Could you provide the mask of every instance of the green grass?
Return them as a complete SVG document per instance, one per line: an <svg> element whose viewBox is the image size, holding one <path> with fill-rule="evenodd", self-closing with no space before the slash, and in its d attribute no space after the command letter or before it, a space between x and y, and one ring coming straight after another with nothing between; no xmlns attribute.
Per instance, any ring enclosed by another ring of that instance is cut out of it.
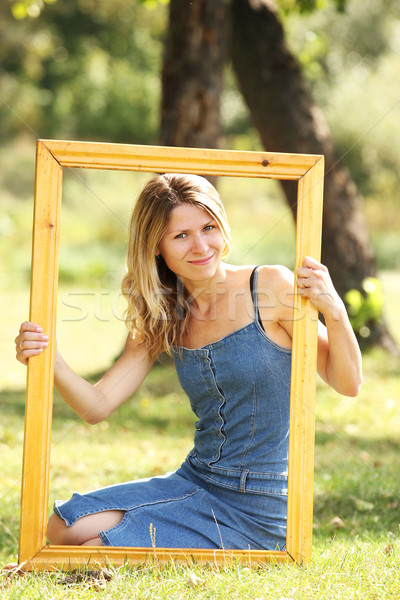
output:
<svg viewBox="0 0 400 600"><path fill-rule="evenodd" d="M399 561L396 555L384 553L384 549L372 544L364 545L356 541L348 550L334 542L328 547L317 551L312 563L306 567L280 566L266 566L255 569L229 563L219 568L194 565L178 565L172 562L165 565L141 565L135 568L124 568L107 571L108 581L97 574L76 584L68 584L68 580L63 574L35 575L28 574L21 578L3 580L4 597L37 599L42 598L99 598L133 600L156 600L223 599L228 597L234 600L258 599L275 600L307 600L314 598L329 600L374 600L400 597Z"/></svg>

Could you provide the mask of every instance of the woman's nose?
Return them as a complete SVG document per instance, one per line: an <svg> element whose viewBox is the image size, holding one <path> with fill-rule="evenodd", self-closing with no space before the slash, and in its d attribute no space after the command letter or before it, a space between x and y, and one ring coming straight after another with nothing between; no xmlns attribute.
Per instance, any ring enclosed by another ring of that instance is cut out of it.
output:
<svg viewBox="0 0 400 600"><path fill-rule="evenodd" d="M207 245L201 235L200 235L193 237L192 250L195 253L202 254L206 251L207 247Z"/></svg>

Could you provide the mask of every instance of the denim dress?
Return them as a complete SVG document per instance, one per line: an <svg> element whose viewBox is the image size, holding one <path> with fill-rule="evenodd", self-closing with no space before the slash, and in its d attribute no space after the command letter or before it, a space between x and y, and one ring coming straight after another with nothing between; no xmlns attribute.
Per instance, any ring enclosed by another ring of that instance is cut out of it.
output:
<svg viewBox="0 0 400 600"><path fill-rule="evenodd" d="M287 479L290 394L291 351L275 343L266 335L258 316L256 287L258 272L257 267L252 273L251 288L255 312L254 321L217 341L198 349L181 348L175 351L174 360L180 382L198 419L195 425L194 446L179 469L166 475L109 486L83 495L75 493L68 502L56 501L54 512L70 526L83 516L108 510L123 510L125 514L120 524L98 534L105 546L248 549L284 550L286 541Z"/></svg>

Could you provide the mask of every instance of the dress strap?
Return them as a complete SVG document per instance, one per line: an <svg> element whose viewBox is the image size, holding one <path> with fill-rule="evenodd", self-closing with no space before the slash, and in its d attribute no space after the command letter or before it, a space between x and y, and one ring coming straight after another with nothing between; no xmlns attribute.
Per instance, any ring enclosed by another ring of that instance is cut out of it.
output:
<svg viewBox="0 0 400 600"><path fill-rule="evenodd" d="M257 294L257 287L258 275L260 267L262 266L258 265L253 270L250 277L250 289L253 303L255 312L255 317L259 324L264 330L262 323L259 313L258 307Z"/></svg>

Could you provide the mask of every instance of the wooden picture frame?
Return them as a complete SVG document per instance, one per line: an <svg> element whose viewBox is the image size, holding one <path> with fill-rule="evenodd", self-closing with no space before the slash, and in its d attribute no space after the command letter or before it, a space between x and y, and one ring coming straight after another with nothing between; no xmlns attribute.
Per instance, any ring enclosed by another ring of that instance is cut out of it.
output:
<svg viewBox="0 0 400 600"><path fill-rule="evenodd" d="M53 381L61 199L63 168L77 167L81 168L155 172L174 172L207 175L298 180L295 269L299 266L306 255L320 258L324 160L322 156L260 152L246 152L67 141L38 140L37 151L31 283L30 320L40 324L49 336L49 349L28 363L19 552L19 564L26 570L67 569L92 565L135 563L151 559L221 563L227 559L250 563L295 561L306 562L311 557L313 490L317 332L317 312L307 300L295 294L289 447L289 470L287 522L287 542L285 551L233 550L72 546L50 546L46 544L51 429L52 423Z"/></svg>

